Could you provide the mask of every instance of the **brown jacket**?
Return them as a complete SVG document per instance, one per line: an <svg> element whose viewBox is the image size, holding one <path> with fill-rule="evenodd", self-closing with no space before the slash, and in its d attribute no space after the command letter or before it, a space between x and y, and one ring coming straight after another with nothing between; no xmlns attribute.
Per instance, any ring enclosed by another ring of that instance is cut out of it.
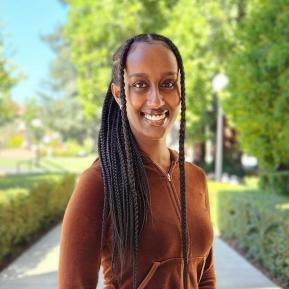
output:
<svg viewBox="0 0 289 289"><path fill-rule="evenodd" d="M124 270L121 287L109 279L111 254L111 226L107 231L106 244L104 250L100 252L101 225L104 193L101 171L100 160L96 159L91 166L82 173L70 199L64 215L61 236L58 278L58 289L95 289L97 284L100 265L103 267L105 280L104 289L132 289L132 270L130 265ZM183 289L182 272L183 265L181 241L180 205L178 152L170 148L172 163L168 174L161 169L145 152L141 152L149 182L151 193L152 220L148 221L141 236L139 247L138 284L138 289ZM185 167L186 174L188 249L189 289L216 289L212 246L213 238L213 231L209 211L209 205L206 176L203 170L194 164L186 162Z"/></svg>

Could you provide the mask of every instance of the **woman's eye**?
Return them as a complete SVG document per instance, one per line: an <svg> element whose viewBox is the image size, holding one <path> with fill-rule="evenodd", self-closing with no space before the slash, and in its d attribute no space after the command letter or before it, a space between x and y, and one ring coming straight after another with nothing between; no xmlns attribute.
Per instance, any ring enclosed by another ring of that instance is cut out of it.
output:
<svg viewBox="0 0 289 289"><path fill-rule="evenodd" d="M162 86L166 88L173 88L175 85L175 81L165 81Z"/></svg>
<svg viewBox="0 0 289 289"><path fill-rule="evenodd" d="M143 82L135 82L133 85L134 87L139 88L145 88L146 86L147 85Z"/></svg>

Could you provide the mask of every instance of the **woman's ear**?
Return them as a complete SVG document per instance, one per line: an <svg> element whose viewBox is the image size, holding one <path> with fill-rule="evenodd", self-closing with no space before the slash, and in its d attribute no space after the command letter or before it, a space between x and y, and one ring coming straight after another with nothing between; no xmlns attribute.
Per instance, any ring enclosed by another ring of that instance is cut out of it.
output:
<svg viewBox="0 0 289 289"><path fill-rule="evenodd" d="M111 90L114 97L119 106L120 106L121 102L120 101L120 90L119 86L118 86L114 83L112 81L111 86Z"/></svg>

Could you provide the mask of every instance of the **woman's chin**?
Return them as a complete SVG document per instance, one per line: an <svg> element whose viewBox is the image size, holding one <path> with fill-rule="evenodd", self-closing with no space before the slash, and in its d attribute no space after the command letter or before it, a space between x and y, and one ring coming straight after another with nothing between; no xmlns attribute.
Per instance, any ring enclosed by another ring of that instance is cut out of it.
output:
<svg viewBox="0 0 289 289"><path fill-rule="evenodd" d="M162 139L166 136L168 132L168 128L166 127L157 127L155 128L144 128L142 131L142 133L143 137L144 137L151 140L158 140Z"/></svg>

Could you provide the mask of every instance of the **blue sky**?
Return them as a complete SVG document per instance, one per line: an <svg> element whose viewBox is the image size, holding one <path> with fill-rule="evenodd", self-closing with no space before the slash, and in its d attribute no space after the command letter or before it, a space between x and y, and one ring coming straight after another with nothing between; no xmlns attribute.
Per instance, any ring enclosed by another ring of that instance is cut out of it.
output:
<svg viewBox="0 0 289 289"><path fill-rule="evenodd" d="M48 78L49 67L50 63L54 56L48 45L41 41L40 35L50 33L54 31L56 27L64 23L66 19L66 8L57 0L0 0L0 29L4 29L5 53L17 67L18 71L26 75L27 79L21 81L16 87L11 90L12 98L19 103L23 103L26 97L35 97L41 88L41 82Z"/></svg>

